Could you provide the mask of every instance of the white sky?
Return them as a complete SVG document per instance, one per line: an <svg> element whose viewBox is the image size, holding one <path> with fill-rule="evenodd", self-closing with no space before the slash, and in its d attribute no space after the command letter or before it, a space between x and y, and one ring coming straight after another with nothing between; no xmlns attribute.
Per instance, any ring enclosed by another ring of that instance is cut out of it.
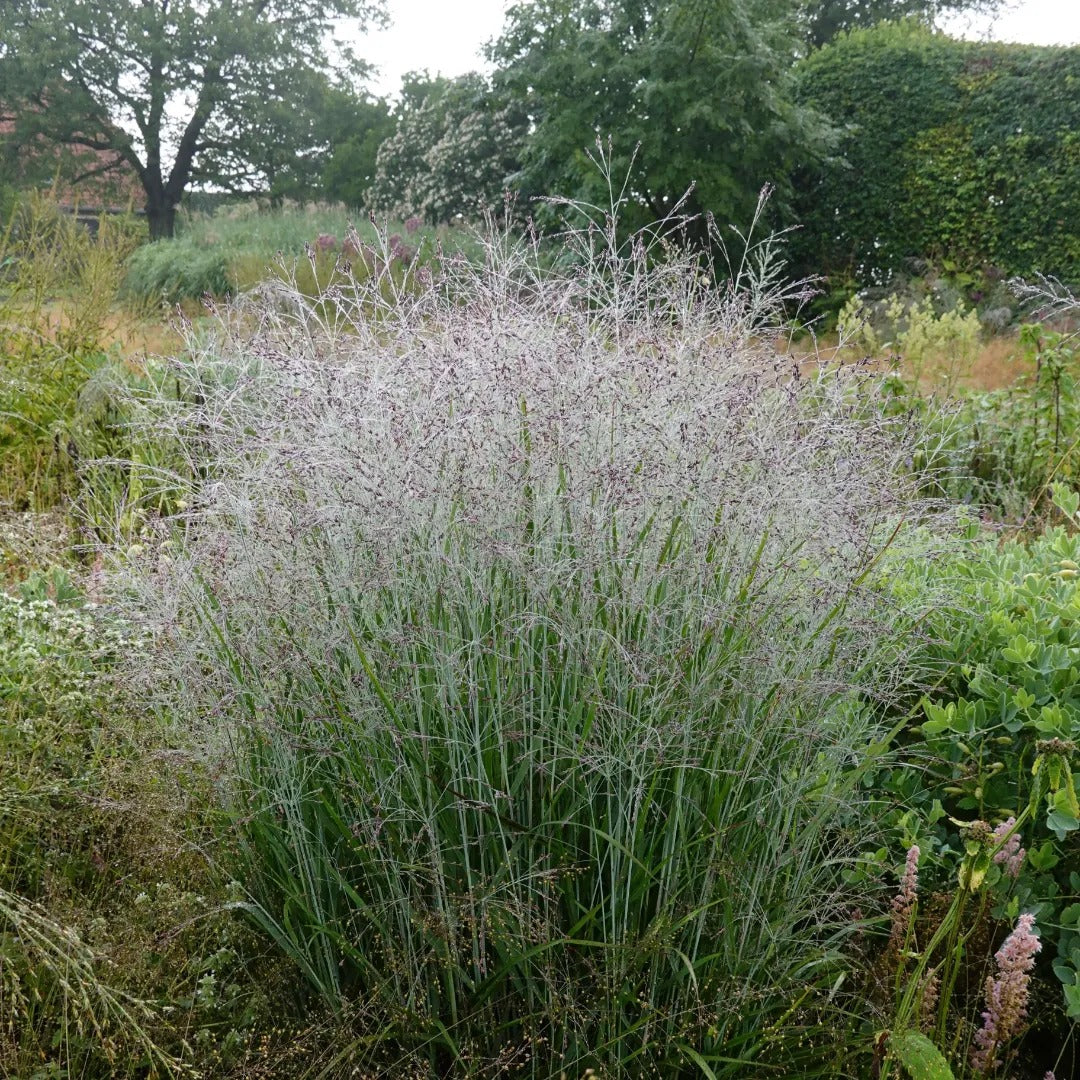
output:
<svg viewBox="0 0 1080 1080"><path fill-rule="evenodd" d="M474 70L489 70L480 52L486 41L498 36L502 28L504 12L511 5L505 0L386 0L392 25L386 30L363 34L357 40L357 55L381 69L370 83L371 91L380 96L397 95L404 73L426 69L432 74L455 76Z"/></svg>
<svg viewBox="0 0 1080 1080"><path fill-rule="evenodd" d="M480 51L485 42L499 34L508 0L387 0L392 23L388 30L360 35L357 42L359 55L382 69L371 83L371 90L380 95L394 95L398 91L403 73L425 69L453 77L471 70L487 70ZM1080 45L1080 0L1014 0L1014 9L990 27L985 20L960 22L949 29L973 37L990 35L994 39L1043 44Z"/></svg>
<svg viewBox="0 0 1080 1080"><path fill-rule="evenodd" d="M948 29L969 37L990 37L995 40L1047 45L1080 45L1080 0L1013 0L1009 11L999 16L992 24L987 20L963 20Z"/></svg>

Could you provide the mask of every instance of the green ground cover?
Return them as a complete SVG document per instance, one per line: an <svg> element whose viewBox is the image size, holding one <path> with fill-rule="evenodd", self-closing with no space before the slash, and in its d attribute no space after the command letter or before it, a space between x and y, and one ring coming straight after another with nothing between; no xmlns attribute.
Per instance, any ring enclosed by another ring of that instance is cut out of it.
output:
<svg viewBox="0 0 1080 1080"><path fill-rule="evenodd" d="M181 217L175 238L142 246L129 260L122 287L126 296L143 301L173 303L209 296L219 298L249 289L270 276L296 276L309 293L327 287L339 262L349 262L351 274L375 273L390 267L400 278L402 269L416 261L426 265L438 259L440 251L476 250L469 233L465 228L433 228L415 220L375 223L342 205L286 205L272 209L253 201L224 205L211 214L195 213Z"/></svg>

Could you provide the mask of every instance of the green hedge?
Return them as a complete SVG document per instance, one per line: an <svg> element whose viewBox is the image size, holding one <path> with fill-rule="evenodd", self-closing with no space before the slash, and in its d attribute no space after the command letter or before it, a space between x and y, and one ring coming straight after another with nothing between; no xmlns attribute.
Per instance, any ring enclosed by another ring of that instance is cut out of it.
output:
<svg viewBox="0 0 1080 1080"><path fill-rule="evenodd" d="M900 23L849 33L801 62L799 86L802 99L825 112L842 131L836 154L827 164L798 177L795 215L803 227L794 237L791 253L801 270L851 277L861 285L881 280L913 257L960 270L996 270L1008 275L1051 274L1076 284L1080 278L1080 49L959 41L912 24Z"/></svg>

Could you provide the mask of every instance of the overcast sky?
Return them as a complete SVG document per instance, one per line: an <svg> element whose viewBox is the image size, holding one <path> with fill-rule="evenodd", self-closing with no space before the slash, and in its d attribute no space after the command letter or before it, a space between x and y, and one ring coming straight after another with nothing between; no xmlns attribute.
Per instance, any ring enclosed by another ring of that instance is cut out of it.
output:
<svg viewBox="0 0 1080 1080"><path fill-rule="evenodd" d="M504 0L387 0L393 24L388 30L361 35L358 42L358 54L381 68L370 88L379 95L395 95L405 72L424 69L451 76L487 68L479 52L486 41L498 35L508 3ZM1011 12L998 18L992 29L985 20L956 27L966 36L984 36L989 32L994 39L1046 44L1080 45L1080 0L1018 0Z"/></svg>

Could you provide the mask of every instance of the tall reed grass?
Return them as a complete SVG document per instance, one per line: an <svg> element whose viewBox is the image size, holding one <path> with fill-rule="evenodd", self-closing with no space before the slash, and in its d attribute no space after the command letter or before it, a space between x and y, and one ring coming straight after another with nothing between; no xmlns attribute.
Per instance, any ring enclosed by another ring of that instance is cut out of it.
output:
<svg viewBox="0 0 1080 1080"><path fill-rule="evenodd" d="M858 376L805 379L778 365L774 337L784 311L773 246L750 241L721 286L711 266L654 231L617 241L617 195L607 212L567 205L586 220L566 234L573 256L551 272L532 243L495 233L481 265L446 259L441 275L339 282L315 303L280 281L222 311L219 332L167 376L185 387L142 400L144 422L187 456L188 509L161 525L162 547L141 551L124 567L124 595L156 632L158 648L142 693L170 712L221 766L224 868L246 888L248 914L296 965L301 995L351 1010L353 1039L325 1051L320 1076L353 1066L383 1075L480 1076L741 1076L768 1063L810 1076L843 1054L827 1024L828 992L841 981L855 895L844 872L874 829L863 785L891 698L898 624L867 584L877 558L903 520L927 515L901 479L909 442L901 423L865 408Z"/></svg>
<svg viewBox="0 0 1080 1080"><path fill-rule="evenodd" d="M136 245L130 220L103 218L94 234L56 206L48 194L28 196L0 227L0 508L45 510L66 498L78 498L84 485L79 462L97 453L116 452L116 430L107 406L99 410L84 409L81 395L87 380L109 378L118 366L105 349L106 327L116 298L124 261Z"/></svg>

